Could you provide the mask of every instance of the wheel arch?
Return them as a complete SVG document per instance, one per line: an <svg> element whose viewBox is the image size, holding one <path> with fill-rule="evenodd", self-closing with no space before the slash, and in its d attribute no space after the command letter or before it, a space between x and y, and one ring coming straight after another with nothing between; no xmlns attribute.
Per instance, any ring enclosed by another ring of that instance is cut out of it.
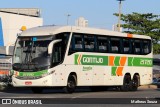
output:
<svg viewBox="0 0 160 107"><path fill-rule="evenodd" d="M130 73L126 73L123 78L123 84L127 76L128 79L129 77L131 82L132 77L131 79L131 74Z"/></svg>
<svg viewBox="0 0 160 107"><path fill-rule="evenodd" d="M78 82L77 80L77 76L76 72L73 72L69 73L69 74L67 78L67 80L68 82L68 79L70 75L74 75L75 76L76 84L77 86ZM66 81L66 85L67 83Z"/></svg>
<svg viewBox="0 0 160 107"><path fill-rule="evenodd" d="M131 74L129 73L127 73L123 76L126 77L124 76L129 76L131 80Z"/></svg>

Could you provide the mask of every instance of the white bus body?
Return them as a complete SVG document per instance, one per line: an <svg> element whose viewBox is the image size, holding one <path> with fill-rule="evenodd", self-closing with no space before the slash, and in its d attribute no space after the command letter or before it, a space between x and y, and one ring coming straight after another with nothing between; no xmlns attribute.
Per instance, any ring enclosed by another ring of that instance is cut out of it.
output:
<svg viewBox="0 0 160 107"><path fill-rule="evenodd" d="M13 61L13 66L14 74L12 78L13 84L16 87L53 87L62 86L66 87L74 82L76 86L114 86L123 87L122 90L126 90L124 84L127 83L128 85L132 84L130 88L136 88L141 85L150 84L152 81L152 52L151 39L149 36L129 34L111 31L100 29L81 27L69 26L47 26L43 27L32 28L22 32L19 36L16 43ZM45 40L50 42L46 46L51 52L51 57L53 64L49 64L50 67L44 69L40 67L39 58L37 63L38 65L30 63L24 64L26 61L30 62L34 62L39 54L35 54L40 50L46 49L42 46L39 50L37 49L38 43L44 42L45 45ZM25 42L31 38L32 43L35 43L29 48L24 46L29 42ZM59 41L64 42L62 36L67 34L68 39L66 44ZM21 50L21 55L25 52L24 56L17 56L18 50ZM59 40L55 43L52 43L52 46L48 47L50 43L56 39ZM23 50L19 47L18 43L24 45ZM20 57L27 57L25 58L20 58L24 61L17 62ZM47 39L43 40L44 36L49 36ZM60 62L57 61L60 56ZM20 39L25 37L27 39ZM27 54L31 52L32 55ZM27 68L31 67L28 71ZM54 36L59 34L59 37L57 36ZM70 90L71 93L74 90ZM132 86L134 83L135 87ZM65 55L62 57L63 53ZM34 61L34 56L36 57ZM35 68L34 71L32 68ZM59 43L59 45L55 45ZM54 48L52 52L53 46ZM72 81L71 83L68 81ZM53 52L55 55L54 57ZM52 37L52 39L49 38Z"/></svg>

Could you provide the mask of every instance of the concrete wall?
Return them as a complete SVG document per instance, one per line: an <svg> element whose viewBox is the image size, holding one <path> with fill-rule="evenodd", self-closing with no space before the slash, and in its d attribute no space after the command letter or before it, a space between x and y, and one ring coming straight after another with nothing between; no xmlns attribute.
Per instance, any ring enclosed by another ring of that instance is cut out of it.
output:
<svg viewBox="0 0 160 107"><path fill-rule="evenodd" d="M22 26L27 26L25 27L30 28L38 26L42 26L43 24L43 19L39 17L34 17L22 15L14 14L10 13L0 12L0 16L2 25L2 34L0 36L2 36L4 37L0 37L0 38L4 40L2 41L1 39L0 42L4 42L3 43L4 46L9 46L14 44L16 40L17 34L18 33L22 32L20 30ZM0 43L1 44L2 46L2 43Z"/></svg>

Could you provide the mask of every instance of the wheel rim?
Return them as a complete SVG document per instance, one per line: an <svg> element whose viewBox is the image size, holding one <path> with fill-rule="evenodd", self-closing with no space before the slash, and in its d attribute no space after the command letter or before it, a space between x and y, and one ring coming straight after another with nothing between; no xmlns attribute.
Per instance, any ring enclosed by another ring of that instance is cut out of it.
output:
<svg viewBox="0 0 160 107"><path fill-rule="evenodd" d="M136 80L133 81L133 86L136 87L138 86L138 81Z"/></svg>
<svg viewBox="0 0 160 107"><path fill-rule="evenodd" d="M75 88L75 82L71 81L68 82L68 87L71 88Z"/></svg>

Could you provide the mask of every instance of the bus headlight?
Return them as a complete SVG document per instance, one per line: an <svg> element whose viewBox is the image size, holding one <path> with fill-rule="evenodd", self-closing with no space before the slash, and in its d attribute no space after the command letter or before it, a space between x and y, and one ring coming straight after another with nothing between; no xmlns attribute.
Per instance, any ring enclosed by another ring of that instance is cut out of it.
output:
<svg viewBox="0 0 160 107"><path fill-rule="evenodd" d="M42 73L42 77L44 77L52 74L56 71L54 69L53 71L43 74Z"/></svg>

